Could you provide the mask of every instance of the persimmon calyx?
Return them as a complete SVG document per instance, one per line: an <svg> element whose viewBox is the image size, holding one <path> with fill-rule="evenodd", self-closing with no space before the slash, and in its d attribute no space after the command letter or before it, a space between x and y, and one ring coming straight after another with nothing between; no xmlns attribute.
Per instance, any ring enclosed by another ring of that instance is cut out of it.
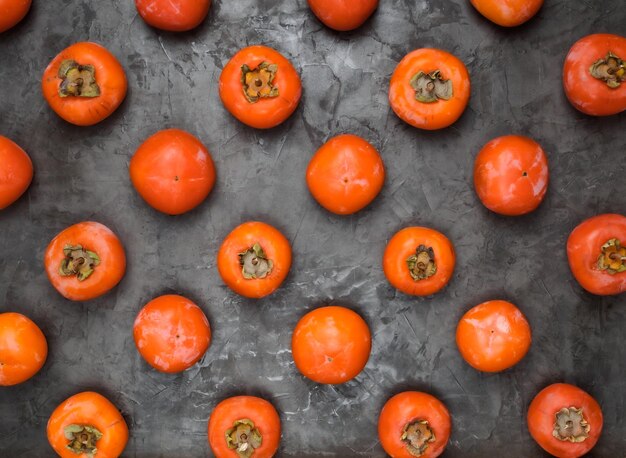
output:
<svg viewBox="0 0 626 458"><path fill-rule="evenodd" d="M609 88L614 89L620 87L621 83L626 81L626 62L616 55L609 51L606 57L599 59L591 65L589 70L591 75L598 80L604 81Z"/></svg>
<svg viewBox="0 0 626 458"><path fill-rule="evenodd" d="M100 95L100 89L95 78L95 67L92 65L81 65L71 59L66 59L61 64L59 68L58 75L62 81L58 89L59 96L64 98L71 96L90 98L96 97Z"/></svg>
<svg viewBox="0 0 626 458"><path fill-rule="evenodd" d="M233 422L233 428L228 429L225 434L227 445L229 449L234 449L240 458L248 458L252 456L255 450L261 446L262 442L262 436L259 430L255 426L254 422L248 419L241 419Z"/></svg>
<svg viewBox="0 0 626 458"><path fill-rule="evenodd" d="M574 443L582 442L586 439L591 428L590 426L584 417L582 408L570 407L565 407L555 413L555 420L553 434L555 438L561 441L566 441Z"/></svg>
<svg viewBox="0 0 626 458"><path fill-rule="evenodd" d="M415 99L423 103L434 103L441 99L444 100L450 100L453 96L453 87L451 79L445 80L441 74L440 70L435 70L427 74L426 72L420 71L411 78L410 83L411 87L415 90Z"/></svg>
<svg viewBox="0 0 626 458"><path fill-rule="evenodd" d="M238 255L240 264L242 267L242 273L245 279L263 279L272 272L273 266L273 261L267 258L267 255L259 243L255 243L254 245Z"/></svg>
<svg viewBox="0 0 626 458"><path fill-rule="evenodd" d="M64 427L64 432L65 438L70 441L67 445L66 448L78 455L85 454L92 458L96 456L97 451L96 442L104 436L99 430L92 426L88 425L71 424Z"/></svg>
<svg viewBox="0 0 626 458"><path fill-rule="evenodd" d="M606 272L612 275L626 271L626 247L622 246L620 242L617 238L612 238L602 245L600 254L597 260L597 265L598 269Z"/></svg>
<svg viewBox="0 0 626 458"><path fill-rule="evenodd" d="M71 276L76 275L79 281L85 281L94 271L94 267L100 264L100 258L95 252L83 249L82 245L77 245L73 246L68 244L64 247L63 251L65 256L60 265L59 270L59 274L62 276Z"/></svg>
<svg viewBox="0 0 626 458"><path fill-rule="evenodd" d="M406 424L402 432L401 440L406 443L407 450L412 456L419 457L423 455L428 448L429 444L435 442L436 438L434 433L430 427L428 421L424 420L415 420Z"/></svg>
<svg viewBox="0 0 626 458"><path fill-rule="evenodd" d="M274 86L274 81L278 68L278 64L270 64L266 62L261 62L256 68L252 69L246 64L242 65L242 75L241 80L245 97L251 103L255 103L262 98L273 98L279 96L279 89Z"/></svg>
<svg viewBox="0 0 626 458"><path fill-rule="evenodd" d="M417 281L429 278L437 272L437 266L435 262L434 250L430 247L426 247L425 245L421 245L416 249L416 253L407 258L406 262L408 267L409 272L413 280Z"/></svg>

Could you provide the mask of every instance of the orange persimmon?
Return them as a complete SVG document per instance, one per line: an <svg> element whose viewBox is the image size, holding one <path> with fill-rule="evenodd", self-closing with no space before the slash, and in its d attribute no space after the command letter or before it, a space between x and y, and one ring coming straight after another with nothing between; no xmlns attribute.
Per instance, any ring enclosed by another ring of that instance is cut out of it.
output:
<svg viewBox="0 0 626 458"><path fill-rule="evenodd" d="M98 44L90 42L79 42L65 49L53 59L44 72L42 80L43 95L50 106L59 116L68 122L81 126L88 126L96 124L111 115L119 106L125 98L127 90L127 79L123 68L116 58L105 48Z"/></svg>

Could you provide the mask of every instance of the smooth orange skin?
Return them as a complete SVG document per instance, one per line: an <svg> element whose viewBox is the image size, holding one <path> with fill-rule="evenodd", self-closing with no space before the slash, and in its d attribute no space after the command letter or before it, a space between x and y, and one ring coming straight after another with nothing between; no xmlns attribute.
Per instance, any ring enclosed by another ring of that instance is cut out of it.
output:
<svg viewBox="0 0 626 458"><path fill-rule="evenodd" d="M378 0L307 0L311 9L318 19L328 27L338 31L346 31L353 30L361 26L372 14L378 6Z"/></svg>
<svg viewBox="0 0 626 458"><path fill-rule="evenodd" d="M226 431L232 427L235 421L243 419L250 419L259 430L262 436L262 442L261 447L255 449L253 456L257 458L270 458L274 456L278 448L281 435L281 425L279 415L271 403L261 398L250 396L235 396L227 399L219 403L212 412L209 420L207 429L209 445L217 458L238 458L237 454L233 449L229 449L225 437Z"/></svg>
<svg viewBox="0 0 626 458"><path fill-rule="evenodd" d="M262 298L274 292L282 283L288 274L291 265L292 255L290 244L283 234L270 225L260 222L247 222L238 226L223 240L217 255L217 266L221 277L228 287L238 294L250 298ZM259 243L269 259L273 261L273 268L270 274L262 279L245 279L242 272L242 268L239 262L239 254L252 247L255 243Z"/></svg>
<svg viewBox="0 0 626 458"><path fill-rule="evenodd" d="M120 456L126 446L129 434L127 424L118 409L105 397L95 392L81 392L67 399L54 410L47 424L47 435L49 443L60 458L89 458L86 454L77 454L66 448L69 441L64 437L64 428L71 424L79 424L93 426L103 434L102 438L97 441L97 458L116 458Z"/></svg>
<svg viewBox="0 0 626 458"><path fill-rule="evenodd" d="M496 138L490 141L484 146L476 157L474 169L474 184L476 192L485 207L492 211L503 215L514 216L526 214L536 209L542 202L547 191L549 179L549 174L547 158L541 146L530 138L516 135L509 135Z"/></svg>
<svg viewBox="0 0 626 458"><path fill-rule="evenodd" d="M414 127L427 130L435 130L447 127L457 121L464 111L468 103L470 95L470 82L469 75L465 66L460 60L448 52L436 49L422 48L411 52L402 59L396 68L391 78L389 92L389 101L394 112L403 120ZM415 100L415 91L410 84L411 78L420 71L428 73L439 69L443 78L452 81L453 87L453 97L449 100L439 100L433 103L423 103Z"/></svg>
<svg viewBox="0 0 626 458"><path fill-rule="evenodd" d="M427 420L437 440L430 444L421 458L434 458L442 454L449 439L451 427L451 422L449 412L443 403L433 396L423 392L407 391L396 395L389 399L381 411L378 422L378 431L380 442L387 454L394 458L415 458L407 450L406 443L401 440L403 429L409 423L416 420Z"/></svg>
<svg viewBox="0 0 626 458"><path fill-rule="evenodd" d="M31 160L27 153L18 145L6 137L0 135L0 210L4 209L19 199L29 187L32 181L33 173L33 165Z"/></svg>
<svg viewBox="0 0 626 458"><path fill-rule="evenodd" d="M19 23L26 15L30 9L32 0L0 0L0 33L7 31Z"/></svg>
<svg viewBox="0 0 626 458"><path fill-rule="evenodd" d="M306 179L309 190L318 203L330 212L341 215L352 214L364 208L372 202L382 189L385 178L385 171L383 162L378 152L370 143L355 135L345 134L332 138L319 149L312 158L307 168Z"/></svg>
<svg viewBox="0 0 626 458"><path fill-rule="evenodd" d="M125 98L127 90L127 79L123 68L116 58L105 48L99 44L88 42L79 42L65 49L54 58L44 72L42 80L42 89L44 97L50 106L61 118L70 123L80 126L88 126L96 124L108 117L116 110ZM101 92L99 96L91 98L75 97L60 97L58 91L62 80L58 75L59 68L63 61L71 58L81 65L93 65L95 69L95 78Z"/></svg>
<svg viewBox="0 0 626 458"><path fill-rule="evenodd" d="M578 458L589 452L595 445L600 437L603 425L603 417L601 408L594 398L584 391L575 386L563 383L556 383L545 388L534 398L529 407L527 418L529 432L535 441L547 452L559 458ZM568 441L561 441L553 436L554 425L556 412L565 407L583 408L583 415L591 427L588 436L582 443L572 443Z"/></svg>
<svg viewBox="0 0 626 458"><path fill-rule="evenodd" d="M601 252L601 248L609 239L616 238L626 246L626 217L618 214L603 214L585 220L572 231L567 242L567 254L570 268L578 283L588 292L597 295L616 295L626 291L626 272L617 273L613 275L601 270L597 269L597 260Z"/></svg>
<svg viewBox="0 0 626 458"><path fill-rule="evenodd" d="M124 275L126 267L126 258L123 246L115 234L108 227L96 222L82 222L67 228L61 232L51 241L46 250L44 260L46 272L51 283L58 292L66 298L73 301L87 301L103 295L112 289L120 282ZM80 282L76 276L60 276L59 269L61 262L64 258L63 249L66 245L82 245L84 249L95 252L100 258L100 263L86 280Z"/></svg>
<svg viewBox="0 0 626 458"><path fill-rule="evenodd" d="M168 31L179 32L191 30L199 25L206 17L209 11L211 4L211 0L135 0L135 4L138 12L145 22L153 27Z"/></svg>
<svg viewBox="0 0 626 458"><path fill-rule="evenodd" d="M292 352L295 364L299 371L305 376L318 383L327 384L339 384L344 383L356 377L364 368L369 358L371 347L371 335L368 325L359 314L347 308L336 306L327 306L313 310L300 319L294 330L292 337Z"/></svg>
<svg viewBox="0 0 626 458"><path fill-rule="evenodd" d="M147 303L142 309L134 322L133 333L136 346L140 354L153 368L166 373L175 373L183 371L194 365L206 353L211 341L211 332L208 319L200 308L190 300L182 296L176 295L165 295L156 298Z"/></svg>
<svg viewBox="0 0 626 458"><path fill-rule="evenodd" d="M386 277L393 286L406 294L418 296L426 296L436 293L446 286L453 274L455 263L455 252L450 240L438 231L423 227L409 227L401 230L394 235L388 243L383 256L383 269ZM437 267L436 273L429 278L417 281L413 280L409 272L406 260L414 254L421 244L433 248Z"/></svg>
<svg viewBox="0 0 626 458"><path fill-rule="evenodd" d="M527 354L531 344L531 329L525 317L519 309L510 302L499 300L483 302L469 310L461 319L457 327L456 336L457 345L461 354L467 363L477 370L485 372L499 372L514 366Z"/></svg>
<svg viewBox="0 0 626 458"><path fill-rule="evenodd" d="M536 15L543 4L543 0L470 0L473 6L485 17L496 24L505 27L512 27L520 25L526 22Z"/></svg>
<svg viewBox="0 0 626 458"><path fill-rule="evenodd" d="M219 82L219 91L220 97L225 107L233 116L246 125L259 129L269 129L282 123L294 112L300 101L302 89L300 78L292 64L283 56L272 48L257 45L244 48L235 54L222 71ZM274 86L279 89L279 96L272 98L263 98L252 104L245 98L241 81L242 73L241 66L247 64L252 70L264 61L270 64L279 65L274 81Z"/></svg>
<svg viewBox="0 0 626 458"><path fill-rule="evenodd" d="M196 137L184 131L177 129L166 129L158 132L147 139L137 150L130 162L129 171L131 180L136 190L148 204L157 210L170 215L178 215L191 210L204 201L213 188L216 178L215 166L208 150Z"/></svg>
<svg viewBox="0 0 626 458"><path fill-rule="evenodd" d="M43 366L47 358L48 348L46 339L43 333L35 323L25 316L18 313L9 312L0 314L0 386L10 386L24 382L34 376Z"/></svg>
<svg viewBox="0 0 626 458"><path fill-rule="evenodd" d="M619 88L613 89L609 88L606 83L593 77L588 70L598 59L605 58L609 51L626 60L626 37L610 34L592 34L581 39L573 45L566 57L563 70L563 83L566 96L572 105L580 111L588 115L599 116L607 116L617 114L626 110L626 84L622 83Z"/></svg>

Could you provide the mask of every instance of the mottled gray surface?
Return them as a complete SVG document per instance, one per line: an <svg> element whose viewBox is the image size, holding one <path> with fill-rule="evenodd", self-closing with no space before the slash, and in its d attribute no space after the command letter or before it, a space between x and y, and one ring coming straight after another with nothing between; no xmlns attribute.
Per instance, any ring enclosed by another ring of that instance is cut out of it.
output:
<svg viewBox="0 0 626 458"><path fill-rule="evenodd" d="M503 30L478 15L466 0L384 0L372 19L354 33L338 34L319 24L302 0L217 0L206 22L193 32L176 35L151 30L137 15L132 1L37 0L23 24L0 36L0 131L28 150L36 169L33 185L20 201L0 214L0 309L23 312L40 325L49 340L49 360L39 374L21 386L0 389L0 457L51 457L45 434L46 420L57 404L78 391L98 390L120 407L132 431L125 457L207 457L206 422L213 407L224 397L244 393L264 396L278 408L284 426L280 457L384 456L376 434L377 413L391 395L408 388L429 391L445 402L453 417L453 433L444 457L544 456L526 431L525 411L536 391L557 380L574 383L593 394L603 407L606 425L593 457L623 457L626 449L625 297L600 298L584 293L568 271L564 245L569 231L583 219L604 212L626 212L624 114L599 120L575 112L562 94L560 71L566 52L576 39L593 32L626 33L624 0L548 0L536 18L515 30ZM130 157L145 137L165 127L181 127L196 135L211 149L218 171L217 185L207 201L189 214L171 218L149 208L131 187L127 169ZM59 119L45 104L38 84L45 66L61 49L83 39L103 43L121 60L129 79L128 99L110 119L92 128L77 128ZM426 45L450 50L466 63L472 78L472 97L466 113L452 128L424 133L405 124L394 115L387 102L388 80L396 64L407 52ZM271 131L256 131L235 121L219 102L217 83L221 68L240 47L259 42L276 48L290 58L302 76L304 93L300 107L288 121ZM291 330L307 310L327 303L346 305L362 313L373 331L373 351L364 372L343 386L319 386L299 376L290 353ZM539 141L548 152L552 179L545 203L529 217L507 218L490 213L478 201L472 186L472 162L479 148L495 135L523 133ZM46 244L64 227L83 220L101 221L117 233L127 249L128 270L120 285L103 298L83 304L66 301L49 285L41 262ZM302 178L310 156L327 138L346 131L368 138L383 154L388 178L380 197L366 210L348 218L331 215L313 201ZM200 363L180 375L157 374L138 356L131 334L133 318L148 299L173 291L195 300L209 317L214 333L213 345ZM281 290L261 301L245 300L225 288L216 270L215 255L221 240L235 225L254 218L276 225L292 241L295 263ZM483 375L463 363L453 338L458 319L470 307L491 298L511 299L528 316L535 338L530 352L518 366L501 374ZM434 227L451 237L459 260L450 286L435 297L417 299L398 293L385 281L380 262L386 241L400 228L416 224Z"/></svg>

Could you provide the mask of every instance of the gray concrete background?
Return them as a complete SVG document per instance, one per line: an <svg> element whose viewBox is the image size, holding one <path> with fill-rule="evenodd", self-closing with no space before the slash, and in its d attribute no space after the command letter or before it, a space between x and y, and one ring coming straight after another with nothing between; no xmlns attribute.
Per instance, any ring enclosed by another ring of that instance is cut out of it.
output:
<svg viewBox="0 0 626 458"><path fill-rule="evenodd" d="M0 455L4 457L51 457L45 434L47 418L58 403L80 390L98 390L121 408L132 433L124 457L207 457L206 425L211 409L224 397L244 393L264 396L279 409L283 426L280 457L384 456L375 432L378 412L389 396L406 389L424 390L438 396L452 412L453 432L444 457L544 456L527 432L524 414L533 396L550 382L567 381L588 390L602 405L606 425L593 457L623 457L626 449L626 304L623 297L597 298L582 291L569 272L565 251L566 236L583 219L604 212L626 213L625 114L599 120L576 112L565 99L561 85L561 65L570 46L582 36L596 32L626 33L626 15L623 0L548 0L534 20L512 31L497 27L476 13L467 0L383 0L373 18L355 32L340 34L323 27L310 12L304 0L216 0L206 22L193 32L174 35L151 29L138 17L132 1L35 0L32 11L20 25L0 36L0 131L29 151L35 166L35 180L25 196L0 214L0 309L23 312L41 326L49 342L49 359L40 374L20 386L0 389ZM180 127L199 137L212 152L219 176L211 198L189 214L172 218L150 209L134 191L128 177L128 160L142 141L158 129ZM40 90L40 77L48 62L64 47L83 40L100 42L116 55L128 73L129 97L111 118L91 128L77 128L61 120L47 107ZM256 131L235 121L220 104L217 84L221 68L240 47L259 43L270 45L289 57L302 76L304 90L301 105L288 122L270 131ZM388 80L398 61L412 49L431 46L451 51L467 64L472 80L472 97L467 111L455 125L443 131L422 132L395 117L387 102ZM373 348L367 367L354 381L340 386L319 386L299 376L290 353L291 330L306 311L324 304L346 305L362 313L373 331ZM120 285L105 297L83 304L66 301L49 285L41 262L46 245L59 230L82 220L100 221L116 231L127 249L128 270ZM551 183L544 204L530 216L505 219L483 208L473 191L472 168L475 154L490 138L507 133L527 134L545 147L550 161ZM388 179L379 198L368 209L348 218L331 215L315 203L305 187L304 172L310 157L327 138L344 131L364 136L382 152ZM214 334L212 346L200 363L180 375L164 375L152 370L136 352L130 328L138 311L150 298L173 291L195 300L209 317ZM240 298L224 286L216 270L215 255L222 238L237 224L254 218L275 225L292 241L295 261L280 291L258 302ZM528 317L535 337L529 355L513 369L494 375L479 374L462 361L453 339L457 321L468 308L493 297L514 301ZM421 224L440 230L453 240L459 261L450 286L434 297L418 299L398 293L385 281L380 262L386 242L399 228Z"/></svg>

